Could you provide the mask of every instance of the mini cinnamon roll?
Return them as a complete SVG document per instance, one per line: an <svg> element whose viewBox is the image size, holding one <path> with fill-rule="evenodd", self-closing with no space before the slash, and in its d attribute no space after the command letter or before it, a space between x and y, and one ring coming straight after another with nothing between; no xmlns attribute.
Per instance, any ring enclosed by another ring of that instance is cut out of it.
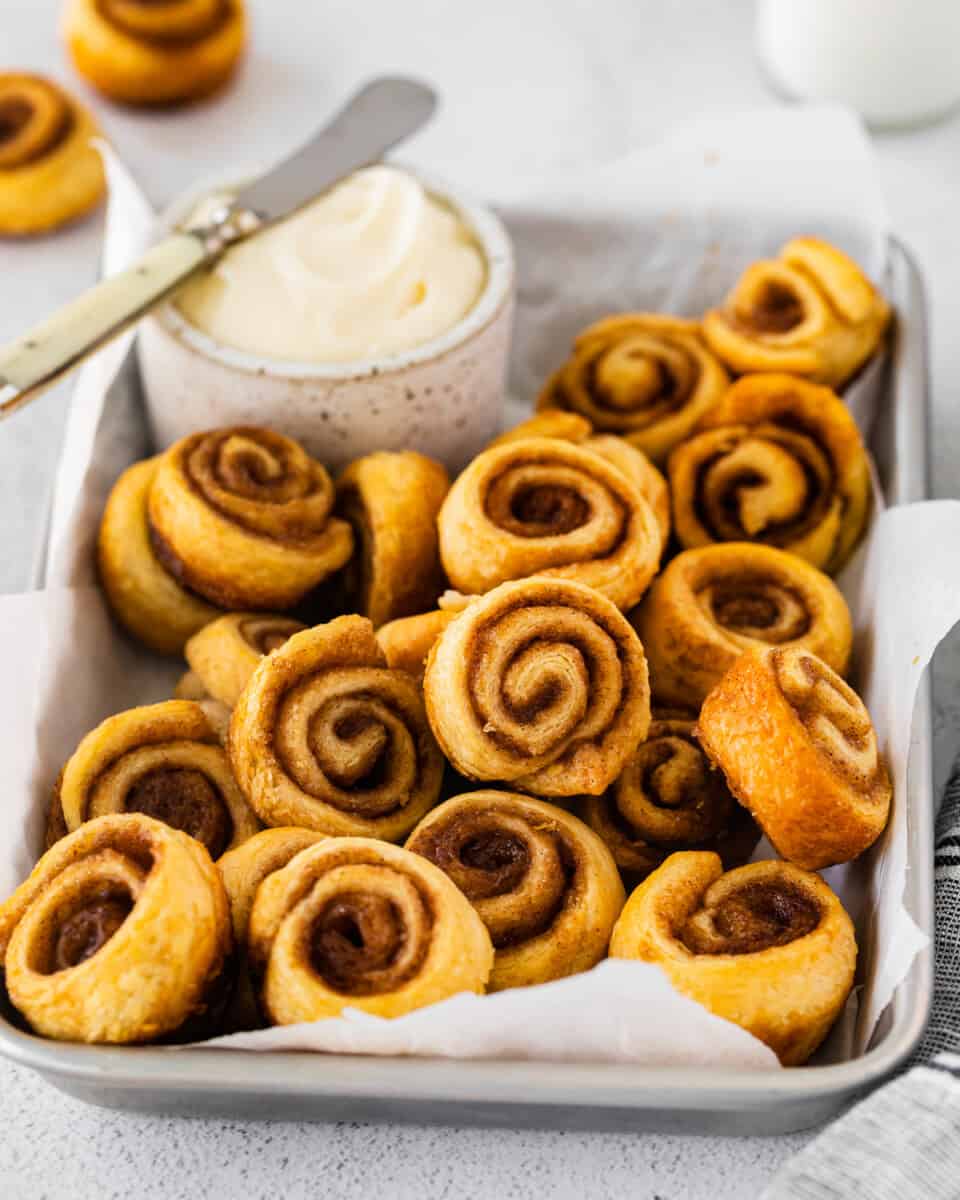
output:
<svg viewBox="0 0 960 1200"><path fill-rule="evenodd" d="M441 464L415 451L381 452L373 453L348 464L337 482L336 512L352 526L358 551L344 570L343 579L347 610L367 616L376 628L389 621L422 612L434 605L444 586L437 541L437 515L450 486L449 477Z"/></svg>
<svg viewBox="0 0 960 1200"><path fill-rule="evenodd" d="M576 580L602 592L621 608L631 607L645 591L658 567L663 538L652 508L634 481L599 453L558 439L539 437L505 443L482 452L455 481L439 514L440 556L452 586L466 593L482 593L507 580L537 575Z"/></svg>
<svg viewBox="0 0 960 1200"><path fill-rule="evenodd" d="M610 957L638 959L658 965L677 989L717 1015L738 1024L773 1049L785 1066L800 1065L815 1051L842 1010L853 983L857 951L853 925L838 898L821 878L786 862L770 861L755 863L724 873L719 855L709 852L681 852L672 855L631 894L613 931Z"/></svg>
<svg viewBox="0 0 960 1200"><path fill-rule="evenodd" d="M106 719L83 739L66 764L58 782L59 798L67 828L73 832L92 818L124 812L141 812L183 831L202 843L213 858L251 837L261 827L233 777L227 756L201 707L191 701L173 700L125 711Z"/></svg>
<svg viewBox="0 0 960 1200"><path fill-rule="evenodd" d="M543 797L601 793L617 777L647 732L650 716L647 668L641 643L625 617L602 594L576 583L552 578L534 578L504 584L474 601L448 625L430 652L423 687L431 727L452 766L469 779L506 781Z"/></svg>
<svg viewBox="0 0 960 1200"><path fill-rule="evenodd" d="M827 664L803 649L786 647L745 652L705 700L698 723L698 737L713 762L721 768L734 795L749 810L780 855L812 871L855 858L875 841L887 824L892 796L890 777L881 756L871 719L861 699Z"/></svg>
<svg viewBox="0 0 960 1200"><path fill-rule="evenodd" d="M262 982L262 1004L272 1023L285 1024L336 1016L348 1005L386 1018L398 1016L465 991L483 993L491 970L494 952L486 929L469 902L443 872L423 858L397 846L367 838L331 838L304 850L261 883L249 919L249 952L255 979Z"/></svg>
<svg viewBox="0 0 960 1200"><path fill-rule="evenodd" d="M800 237L787 242L776 260L759 261L749 266L721 306L707 313L703 322L704 335L714 353L738 374L772 371L787 372L839 389L878 348L891 315L889 305L853 261L831 244L814 237Z"/></svg>
<svg viewBox="0 0 960 1200"><path fill-rule="evenodd" d="M726 541L756 541L789 550L833 575L845 564L863 531L870 507L870 480L865 448L851 413L833 391L784 374L750 375L736 382L700 425L700 431L673 451L668 467L676 535L685 548Z"/></svg>
<svg viewBox="0 0 960 1200"><path fill-rule="evenodd" d="M293 634L307 628L300 622L282 615L259 613L229 613L211 622L188 640L184 653L192 674L201 686L204 694L230 709L234 707L241 692L263 657L284 644Z"/></svg>
<svg viewBox="0 0 960 1200"><path fill-rule="evenodd" d="M292 440L268 430L252 427L233 427L187 436L161 455L148 495L148 519L152 548L164 568L184 587L225 608L262 610L290 608L348 560L354 546L349 524L330 515L334 500L333 484L326 470Z"/></svg>
<svg viewBox="0 0 960 1200"><path fill-rule="evenodd" d="M755 543L730 542L682 552L664 569L632 617L647 653L653 693L660 703L687 705L695 709L744 650L759 645L802 647L820 657L841 674L847 672L852 642L851 614L841 592L829 577L796 555Z"/></svg>
<svg viewBox="0 0 960 1200"><path fill-rule="evenodd" d="M699 323L658 314L628 313L607 317L584 330L576 339L570 358L547 382L536 404L539 410L565 409L587 418L598 432L620 435L659 464L676 444L685 438L722 395L729 382L726 371L702 339Z"/></svg>
<svg viewBox="0 0 960 1200"><path fill-rule="evenodd" d="M63 35L75 67L85 79L110 99L136 105L168 104L201 98L218 89L232 74L243 51L246 38L246 20L243 0L66 0L62 23Z"/></svg>
<svg viewBox="0 0 960 1200"><path fill-rule="evenodd" d="M732 798L721 773L714 769L695 737L693 719L657 718L651 724L649 733L619 777L603 796L587 798L583 804L584 819L606 844L621 872L635 880L643 879L676 850L715 850L727 868L746 863L760 838L760 831L747 812Z"/></svg>
<svg viewBox="0 0 960 1200"><path fill-rule="evenodd" d="M652 508L662 534L663 547L668 541L670 529L670 496L666 479L645 454L621 437L609 435L594 435L589 421L579 415L557 409L549 409L538 413L490 442L491 447L510 443L532 437L550 437L580 445L599 454L618 468L633 481Z"/></svg>
<svg viewBox="0 0 960 1200"><path fill-rule="evenodd" d="M36 75L0 72L0 235L29 235L48 231L84 215L100 203L106 189L101 157L91 143L100 133L91 115L56 83Z"/></svg>
<svg viewBox="0 0 960 1200"><path fill-rule="evenodd" d="M545 982L590 969L606 955L611 932L626 898L614 860L601 840L579 819L553 805L507 792L481 790L449 799L423 818L406 844L407 849L424 856L445 872L473 905L490 934L495 952L488 990L493 991Z"/></svg>
<svg viewBox="0 0 960 1200"><path fill-rule="evenodd" d="M187 640L220 614L220 610L181 586L161 565L152 548L147 515L147 501L159 461L157 457L134 464L123 473L111 491L102 517L97 544L99 576L113 613L124 627L140 642L159 653L181 654Z"/></svg>
<svg viewBox="0 0 960 1200"><path fill-rule="evenodd" d="M221 880L203 845L185 834L140 813L108 815L88 822L48 850L26 880L0 908L0 956L11 1001L38 1034L55 1039L99 1043L148 1042L181 1028L188 1019L203 1011L225 966L231 947L229 908Z"/></svg>
<svg viewBox="0 0 960 1200"><path fill-rule="evenodd" d="M268 825L293 825L333 835L361 835L393 840L405 837L437 799L442 782L443 758L428 726L423 698L415 680L402 672L389 670L369 620L358 616L345 616L295 635L260 663L233 709L228 745L236 776L251 805Z"/></svg>
<svg viewBox="0 0 960 1200"><path fill-rule="evenodd" d="M238 952L235 987L226 1013L225 1024L229 1031L251 1030L262 1026L263 1020L249 968L246 951L250 915L257 892L262 881L287 864L301 851L323 839L323 834L291 826L262 830L239 846L223 855L216 863L229 899L234 942Z"/></svg>

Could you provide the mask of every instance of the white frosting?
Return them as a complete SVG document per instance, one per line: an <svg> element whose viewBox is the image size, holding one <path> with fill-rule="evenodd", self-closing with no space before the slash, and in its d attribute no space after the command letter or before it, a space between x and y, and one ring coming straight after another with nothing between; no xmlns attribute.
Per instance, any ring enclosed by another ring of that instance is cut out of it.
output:
<svg viewBox="0 0 960 1200"><path fill-rule="evenodd" d="M475 305L486 280L485 258L470 230L448 206L428 193L416 179L394 168L378 165L356 173L296 215L229 251L212 270L187 284L175 301L185 319L223 345L267 357L302 362L339 363L404 352L447 332Z"/></svg>

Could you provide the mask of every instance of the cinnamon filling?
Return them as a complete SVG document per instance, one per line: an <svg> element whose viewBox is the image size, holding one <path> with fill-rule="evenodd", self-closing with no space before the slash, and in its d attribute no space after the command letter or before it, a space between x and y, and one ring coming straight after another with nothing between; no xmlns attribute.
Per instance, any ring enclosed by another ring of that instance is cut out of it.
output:
<svg viewBox="0 0 960 1200"><path fill-rule="evenodd" d="M576 875L576 859L562 837L531 824L529 841L523 832L497 827L498 819L516 826L524 819L510 814L476 812L433 825L409 843L409 849L433 862L452 880L476 908L498 950L520 944L547 931L563 907Z"/></svg>
<svg viewBox="0 0 960 1200"><path fill-rule="evenodd" d="M641 334L626 339L600 352L594 360L585 365L585 384L587 390L610 420L608 425L601 419L598 428L634 429L649 425L680 409L696 389L700 373L699 363L682 347Z"/></svg>
<svg viewBox="0 0 960 1200"><path fill-rule="evenodd" d="M554 485L539 485L531 488L518 490L512 499L510 511L518 526L514 531L530 537L538 537L567 534L583 525L589 516L589 507L582 497L570 488Z"/></svg>
<svg viewBox="0 0 960 1200"><path fill-rule="evenodd" d="M817 927L821 916L818 902L794 882L770 882L745 885L725 896L721 903L712 908L699 911L689 918L680 933L680 940L693 954L747 954L785 945L810 933Z"/></svg>
<svg viewBox="0 0 960 1200"><path fill-rule="evenodd" d="M188 834L205 845L212 858L217 858L225 851L233 836L233 826L227 806L211 781L200 771L184 768L169 769L159 768L144 775L133 785L127 795L125 806L128 812L141 812Z"/></svg>
<svg viewBox="0 0 960 1200"><path fill-rule="evenodd" d="M804 318L804 311L801 302L790 288L779 282L771 280L765 283L755 298L749 312L749 324L759 333L786 333L802 322Z"/></svg>
<svg viewBox="0 0 960 1200"><path fill-rule="evenodd" d="M294 633L301 631L304 627L301 623L293 620L276 620L266 621L258 619L251 619L240 624L240 632L244 639L253 650L265 656L284 645Z"/></svg>
<svg viewBox="0 0 960 1200"><path fill-rule="evenodd" d="M471 836L463 827L450 824L425 833L413 848L447 873L470 900L475 901L512 892L521 882L529 866L529 850L521 838L501 830L483 830Z"/></svg>
<svg viewBox="0 0 960 1200"><path fill-rule="evenodd" d="M716 541L756 540L775 545L786 545L818 525L828 513L834 492L835 480L831 459L813 436L804 431L791 429L786 418L777 423L731 430L729 438L699 464L694 505L697 517Z"/></svg>
<svg viewBox="0 0 960 1200"><path fill-rule="evenodd" d="M74 967L92 957L113 937L133 908L133 902L129 895L116 889L104 888L89 897L84 905L75 911L58 928L52 950L52 971L56 972Z"/></svg>
<svg viewBox="0 0 960 1200"><path fill-rule="evenodd" d="M652 728L648 740L642 744L615 787L609 813L612 821L626 841L633 847L656 846L661 858L672 849L686 849L713 844L727 829L733 818L734 803L719 774L711 771L701 748L681 722Z"/></svg>
<svg viewBox="0 0 960 1200"><path fill-rule="evenodd" d="M419 961L407 961L402 969L397 969L397 961L407 946L408 932L399 909L385 897L350 891L331 901L313 923L308 950L311 968L334 990L356 995L371 995L395 989L412 976L419 965Z"/></svg>
<svg viewBox="0 0 960 1200"><path fill-rule="evenodd" d="M72 111L62 93L44 80L34 77L8 77L0 73L0 170L13 169L26 166L54 150L65 140L72 127Z"/></svg>
<svg viewBox="0 0 960 1200"><path fill-rule="evenodd" d="M33 106L25 100L15 97L11 97L0 101L0 142L8 141L16 137L32 118L34 111Z"/></svg>

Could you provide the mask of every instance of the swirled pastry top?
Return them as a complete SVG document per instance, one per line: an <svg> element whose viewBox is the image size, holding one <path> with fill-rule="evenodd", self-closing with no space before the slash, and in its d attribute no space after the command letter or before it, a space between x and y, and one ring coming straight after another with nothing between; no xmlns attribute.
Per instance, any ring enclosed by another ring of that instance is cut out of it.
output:
<svg viewBox="0 0 960 1200"><path fill-rule="evenodd" d="M465 316L478 299L486 278L486 261L472 233L456 213L411 176L392 167L376 166L354 174L290 219L229 251L211 272L186 285L176 302L187 321L226 346L272 358L319 363L344 362L407 351L446 332Z"/></svg>

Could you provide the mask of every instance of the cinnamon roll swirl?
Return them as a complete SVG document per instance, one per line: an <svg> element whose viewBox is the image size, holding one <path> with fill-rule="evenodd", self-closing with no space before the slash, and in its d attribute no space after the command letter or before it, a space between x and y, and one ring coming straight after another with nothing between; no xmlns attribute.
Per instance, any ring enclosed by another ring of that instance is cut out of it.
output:
<svg viewBox="0 0 960 1200"><path fill-rule="evenodd" d="M67 0L63 17L63 35L76 69L91 84L112 100L139 105L169 104L203 97L220 87L232 75L247 40L244 0Z"/></svg>
<svg viewBox="0 0 960 1200"><path fill-rule="evenodd" d="M584 819L606 844L622 872L635 880L646 876L677 850L716 850L727 869L747 861L760 838L757 825L731 795L720 772L714 770L695 737L693 719L661 718L653 720L647 737L611 788L603 796L586 798L583 805Z"/></svg>
<svg viewBox="0 0 960 1200"><path fill-rule="evenodd" d="M187 436L161 455L148 495L148 523L153 550L167 572L185 588L224 608L264 610L290 608L350 558L354 543L349 524L330 515L334 500L333 484L326 470L292 440L268 430L254 427L233 427Z"/></svg>
<svg viewBox="0 0 960 1200"><path fill-rule="evenodd" d="M92 818L124 812L141 812L190 835L202 844L213 858L251 837L261 827L233 777L227 756L201 707L191 701L173 700L125 711L106 719L83 739L66 764L58 782L59 799L67 829L74 831Z"/></svg>
<svg viewBox="0 0 960 1200"><path fill-rule="evenodd" d="M721 768L734 795L748 808L780 855L811 871L852 859L869 847L886 827L893 791L869 714L860 698L827 664L803 649L786 647L745 652L705 700L698 723L698 737L713 762Z"/></svg>
<svg viewBox="0 0 960 1200"><path fill-rule="evenodd" d="M186 1020L204 1009L225 966L231 945L229 909L221 880L204 847L189 836L141 813L108 815L88 822L50 848L27 879L0 908L0 953L10 1000L37 1033L54 1039L102 1043L147 1042L181 1028Z"/></svg>
<svg viewBox="0 0 960 1200"><path fill-rule="evenodd" d="M605 596L579 584L552 578L534 578L503 584L473 602L448 625L430 652L423 687L431 727L451 764L468 779L509 781L521 789L544 797L600 793L617 777L647 732L650 716L647 668L641 643L627 620Z"/></svg>
<svg viewBox="0 0 960 1200"><path fill-rule="evenodd" d="M343 572L342 586L346 597L345 610L367 616L376 628L391 620L420 613L434 606L444 586L439 556L436 522L439 511L450 485L446 470L439 463L415 451L381 452L372 453L348 465L337 482L336 512L352 526L358 551Z"/></svg>
<svg viewBox="0 0 960 1200"><path fill-rule="evenodd" d="M666 479L645 454L621 437L610 435L594 435L589 421L575 414L556 409L550 409L538 413L500 436L490 443L491 447L535 437L550 437L580 445L605 458L632 480L651 507L661 531L663 547L667 542L670 531L670 496Z"/></svg>
<svg viewBox="0 0 960 1200"><path fill-rule="evenodd" d="M442 781L443 758L428 726L423 698L415 680L402 672L389 670L368 619L347 615L295 635L261 662L238 700L231 722L228 746L237 779L258 815L269 825L293 825L333 835L362 835L394 840L405 837L437 799Z"/></svg>
<svg viewBox="0 0 960 1200"><path fill-rule="evenodd" d="M262 1004L271 1021L280 1025L335 1016L349 1005L385 1018L397 1016L465 991L483 992L492 967L493 949L482 921L457 887L431 862L402 848L369 838L331 838L304 850L260 884L249 920L249 952L255 979L262 982Z"/></svg>
<svg viewBox="0 0 960 1200"><path fill-rule="evenodd" d="M56 83L35 75L0 71L0 235L31 235L51 230L84 215L100 203L105 191L105 179L100 155L91 143L100 133L91 115Z"/></svg>
<svg viewBox="0 0 960 1200"><path fill-rule="evenodd" d="M611 957L638 959L659 965L677 989L717 1015L738 1024L772 1048L785 1066L804 1063L825 1037L843 1007L853 983L857 949L852 922L835 894L822 879L787 862L769 861L750 864L724 874L719 856L710 852L683 852L672 855L631 894L614 929L610 949Z"/></svg>
<svg viewBox="0 0 960 1200"><path fill-rule="evenodd" d="M726 371L702 339L699 323L658 314L628 313L605 318L584 330L576 339L570 358L547 382L536 405L542 410L565 409L587 418L597 431L622 436L659 464L674 446L685 438L722 395L729 382Z"/></svg>
<svg viewBox="0 0 960 1200"><path fill-rule="evenodd" d="M703 325L705 337L714 353L736 373L776 371L793 374L836 388L848 381L877 348L891 316L888 304L854 262L831 244L815 237L800 237L787 242L776 259L750 265L721 306L705 314Z"/></svg>
<svg viewBox="0 0 960 1200"><path fill-rule="evenodd" d="M545 982L587 970L605 957L612 928L626 898L616 866L606 846L580 820L553 805L506 792L481 790L447 800L422 820L406 843L407 849L428 858L452 880L472 904L488 930L496 952L488 990L493 991Z"/></svg>
<svg viewBox="0 0 960 1200"><path fill-rule="evenodd" d="M229 901L234 941L238 954L235 987L224 1020L228 1031L250 1030L262 1026L263 1020L249 966L246 950L250 915L257 892L262 881L286 865L301 851L323 839L323 835L314 831L292 827L281 827L261 831L233 850L229 851L218 860L217 864Z"/></svg>
<svg viewBox="0 0 960 1200"><path fill-rule="evenodd" d="M203 697L208 697L232 710L240 694L263 657L284 644L293 634L307 628L300 622L282 615L262 613L229 613L213 621L188 640L184 653L191 672L202 690Z"/></svg>
<svg viewBox="0 0 960 1200"><path fill-rule="evenodd" d="M558 439L541 437L509 442L483 451L454 482L439 514L440 554L452 586L466 593L482 593L507 580L537 575L571 579L601 591L623 609L636 603L657 571L663 539L653 510L632 478L597 452Z"/></svg>
<svg viewBox="0 0 960 1200"><path fill-rule="evenodd" d="M870 505L870 483L866 452L852 415L833 391L784 374L747 376L735 383L701 423L699 432L675 449L670 458L669 473L676 536L685 548L726 541L758 541L794 552L832 575L844 565L865 527Z"/></svg>
<svg viewBox="0 0 960 1200"><path fill-rule="evenodd" d="M658 578L632 617L647 654L653 693L660 703L698 706L745 649L759 645L801 647L823 659L838 673L846 673L852 644L851 615L841 592L829 577L796 555L760 544L731 542L685 551L674 558Z"/></svg>

